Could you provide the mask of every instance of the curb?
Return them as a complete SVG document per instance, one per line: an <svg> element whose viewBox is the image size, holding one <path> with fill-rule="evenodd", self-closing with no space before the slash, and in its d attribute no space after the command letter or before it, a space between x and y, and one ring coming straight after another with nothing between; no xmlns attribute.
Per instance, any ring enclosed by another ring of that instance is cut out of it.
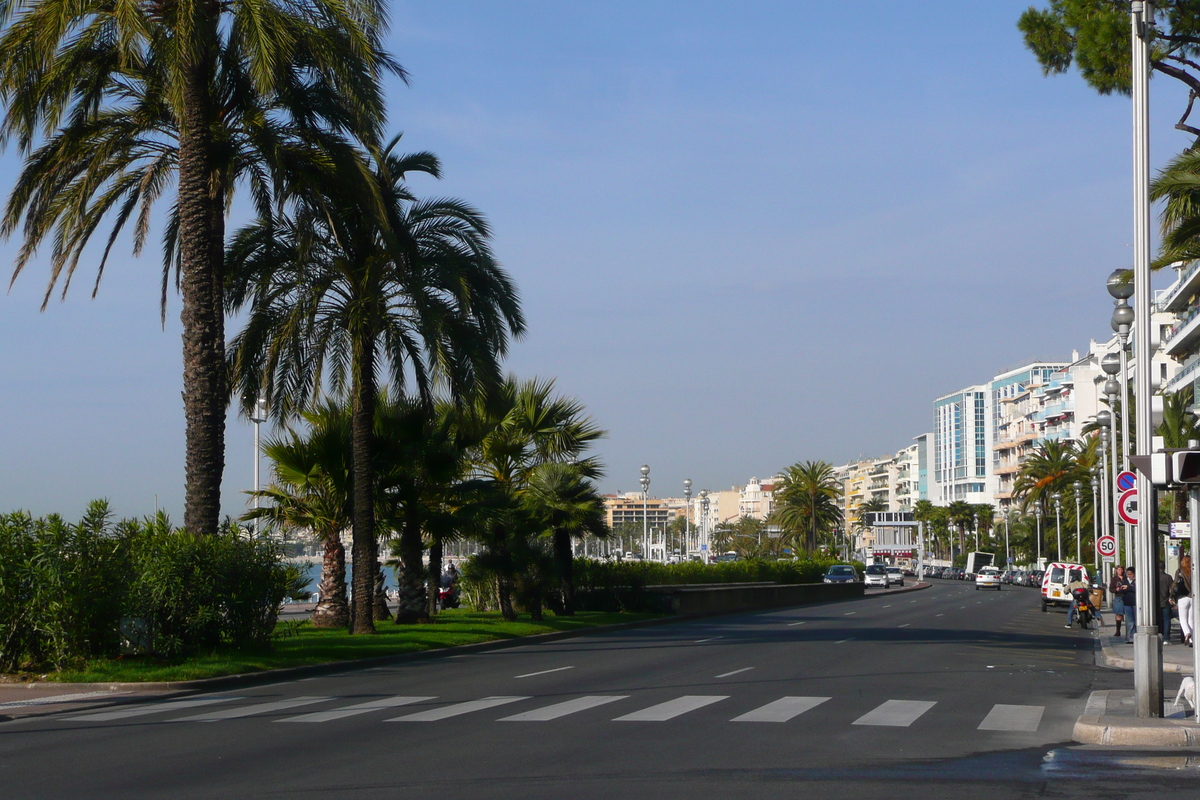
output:
<svg viewBox="0 0 1200 800"><path fill-rule="evenodd" d="M931 588L932 584L928 582L920 582L910 585L906 585L896 589L885 589L884 591L870 594L866 594L865 589L862 599L889 596L896 594L917 591Z"/></svg>
<svg viewBox="0 0 1200 800"><path fill-rule="evenodd" d="M1073 731L1073 741L1084 744L1159 747L1192 747L1200 745L1200 725L1173 720L1151 719L1147 720L1102 716L1082 716L1077 719Z"/></svg>
<svg viewBox="0 0 1200 800"><path fill-rule="evenodd" d="M1099 646L1098 661L1102 662L1102 666L1129 671L1134 670L1134 661L1119 655L1104 641L1107 637L1102 634L1096 640ZM1192 665L1169 663L1164 662L1162 666L1164 673L1191 675L1195 672Z"/></svg>
<svg viewBox="0 0 1200 800"><path fill-rule="evenodd" d="M78 683L36 682L29 686L63 685L74 688L108 691L135 691L189 693L254 686L309 677L316 677L377 667L475 652L484 652L555 641L609 631L619 631L726 615L746 614L846 601L837 600L781 607L777 609L744 609L736 611L664 616L650 619L538 634L375 657L282 668L186 681L114 683ZM923 583L889 592L849 599L851 601L929 588L931 584ZM120 705L126 698L98 701L97 706ZM54 709L47 707L47 714L56 713Z"/></svg>

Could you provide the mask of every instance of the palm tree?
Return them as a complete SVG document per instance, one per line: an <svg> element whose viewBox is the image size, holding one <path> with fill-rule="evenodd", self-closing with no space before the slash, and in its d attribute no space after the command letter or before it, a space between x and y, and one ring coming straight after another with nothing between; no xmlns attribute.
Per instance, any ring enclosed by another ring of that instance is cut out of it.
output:
<svg viewBox="0 0 1200 800"><path fill-rule="evenodd" d="M344 136L374 143L384 116L381 74L404 72L380 49L381 7L374 0L270 2L152 2L117 5L101 0L22 0L4 5L0 53L0 94L6 105L0 141L17 141L25 163L5 209L0 234L21 230L23 240L13 272L13 281L45 240L52 241L50 276L42 308L59 283L64 293L96 229L112 220L98 263L96 287L116 238L132 219L134 250L140 252L148 235L152 207L174 181L176 192L164 238L163 315L170 271L174 268L182 300L186 464L185 527L192 532L215 532L219 526L226 391L223 287L225 216L235 188L245 184L260 215L270 215L272 191L298 164L326 162Z"/></svg>
<svg viewBox="0 0 1200 800"><path fill-rule="evenodd" d="M385 149L369 148L363 159L367 179L351 164L335 180L295 196L285 220L261 219L238 233L229 250L231 308L250 307L246 328L231 343L231 369L245 407L263 393L282 416L293 414L309 403L327 381L351 399L354 466L353 574L355 603L367 603L375 540L374 409L379 382L389 380L397 394L404 394L411 384L421 401L430 402L433 379L444 379L449 396L469 397L499 382L499 365L511 337L525 330L514 286L490 253L488 225L477 211L456 200L417 201L403 181L412 171L438 176L441 167L431 154L400 155L394 152L396 138ZM368 606L354 608L354 631L373 632Z"/></svg>
<svg viewBox="0 0 1200 800"><path fill-rule="evenodd" d="M823 461L805 461L791 465L783 471L775 492L775 508L772 513L773 521L793 539L798 539L809 552L815 552L822 538L842 522L842 513L838 503L842 496L842 489L831 465Z"/></svg>
<svg viewBox="0 0 1200 800"><path fill-rule="evenodd" d="M272 462L276 481L256 494L269 504L248 512L241 518L245 520L261 519L283 530L308 530L324 545L324 554L318 602L311 619L315 627L345 627L350 619L345 578L346 566L341 534L350 524L352 511L351 466L349 416L345 409L332 403L326 403L302 415L308 429L303 432L291 431L266 443L263 451Z"/></svg>
<svg viewBox="0 0 1200 800"><path fill-rule="evenodd" d="M539 468L552 463L573 465L579 477L590 479L600 474L597 461L581 456L604 432L583 414L583 408L576 400L554 396L554 382L532 379L519 383L510 377L493 396L479 399L475 413L484 433L474 459L474 477L489 482L493 498L493 513L488 517L481 537L487 547L481 561L498 577L500 608L505 619L515 619L513 592L522 577L536 585L544 568L542 554L533 546L532 538L544 532L545 509L539 510L530 496ZM529 601L537 603L537 586L529 586L524 594ZM541 608L534 605L535 616Z"/></svg>
<svg viewBox="0 0 1200 800"><path fill-rule="evenodd" d="M573 615L575 610L575 594L572 539L587 537L606 538L609 533L604 500L592 481L601 474L592 462L578 463L548 462L537 466L531 472L523 500L534 521L551 537L556 576L559 582L559 607L563 615Z"/></svg>

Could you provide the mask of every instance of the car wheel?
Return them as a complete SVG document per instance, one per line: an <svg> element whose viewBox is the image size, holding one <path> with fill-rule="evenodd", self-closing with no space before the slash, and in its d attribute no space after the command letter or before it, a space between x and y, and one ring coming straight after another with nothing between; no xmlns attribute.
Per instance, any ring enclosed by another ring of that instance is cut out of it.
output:
<svg viewBox="0 0 1200 800"><path fill-rule="evenodd" d="M1047 610L1047 604L1044 599L1043 601L1042 599L1041 606L1041 610L1044 614Z"/></svg>

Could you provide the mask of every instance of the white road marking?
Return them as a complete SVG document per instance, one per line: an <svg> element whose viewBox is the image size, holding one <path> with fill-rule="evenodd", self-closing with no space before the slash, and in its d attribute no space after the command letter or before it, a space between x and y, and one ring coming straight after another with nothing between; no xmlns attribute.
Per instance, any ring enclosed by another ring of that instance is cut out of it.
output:
<svg viewBox="0 0 1200 800"><path fill-rule="evenodd" d="M899 625L898 628L904 628L909 627L911 623L906 623Z"/></svg>
<svg viewBox="0 0 1200 800"><path fill-rule="evenodd" d="M573 666L566 666L562 667L519 675L514 677L519 679L537 676L567 670L574 668Z"/></svg>
<svg viewBox="0 0 1200 800"><path fill-rule="evenodd" d="M887 605L883 605L882 608L888 608L893 606L890 604L885 604Z"/></svg>
<svg viewBox="0 0 1200 800"><path fill-rule="evenodd" d="M565 716L626 698L629 696L616 695L614 696L586 696L548 706L508 717L502 718L498 721L550 721Z"/></svg>
<svg viewBox="0 0 1200 800"><path fill-rule="evenodd" d="M391 696L328 711L316 712L275 720L279 722L294 722L313 723L329 721L366 713L377 710L386 709L436 699L435 697Z"/></svg>
<svg viewBox="0 0 1200 800"><path fill-rule="evenodd" d="M734 718L732 722L773 722L780 723L785 722L831 699L827 697L813 697L787 696Z"/></svg>
<svg viewBox="0 0 1200 800"><path fill-rule="evenodd" d="M257 715L286 709L294 707L324 702L335 699L334 697L318 696L303 696L284 700L239 707L232 709L225 709L192 716L179 718L171 721L180 722L211 722Z"/></svg>
<svg viewBox="0 0 1200 800"><path fill-rule="evenodd" d="M106 697L115 697L132 693L127 691L112 691L103 690L98 691L46 696L23 700L0 703L0 709L55 704L62 704L76 702L82 700Z"/></svg>
<svg viewBox="0 0 1200 800"><path fill-rule="evenodd" d="M854 615L858 612L852 611L851 612L847 612L843 615L847 616L852 615Z"/></svg>
<svg viewBox="0 0 1200 800"><path fill-rule="evenodd" d="M944 613L940 613L935 615L936 617L940 617L944 616Z"/></svg>
<svg viewBox="0 0 1200 800"><path fill-rule="evenodd" d="M225 702L243 698L235 697L211 697L207 698L192 699L157 702L112 710L67 717L65 719L75 721L108 721L152 714Z"/></svg>
<svg viewBox="0 0 1200 800"><path fill-rule="evenodd" d="M747 667L716 675L715 678L723 678L727 677L748 671L753 670L755 667Z"/></svg>
<svg viewBox="0 0 1200 800"><path fill-rule="evenodd" d="M933 701L919 701L889 700L852 723L854 725L900 727L908 727L937 703Z"/></svg>
<svg viewBox="0 0 1200 800"><path fill-rule="evenodd" d="M797 622L790 623L789 622L788 627L792 627L801 625L806 624L806 621L799 621Z"/></svg>
<svg viewBox="0 0 1200 800"><path fill-rule="evenodd" d="M855 638L856 637L851 637L846 639L840 640L835 642L835 644L839 644L854 640Z"/></svg>
<svg viewBox="0 0 1200 800"><path fill-rule="evenodd" d="M1039 726L1045 706L1013 705L996 704L979 726L979 730L1036 732Z"/></svg>
<svg viewBox="0 0 1200 800"><path fill-rule="evenodd" d="M617 718L613 721L665 721L728 698L728 696L702 696L687 695L659 704Z"/></svg>
<svg viewBox="0 0 1200 800"><path fill-rule="evenodd" d="M489 696L479 700L464 702L386 720L388 722L408 721L419 722L438 721L452 717L483 710L527 699L527 696Z"/></svg>
<svg viewBox="0 0 1200 800"><path fill-rule="evenodd" d="M695 640L694 643L705 643L725 638L724 636L716 636L708 638L699 640Z"/></svg>

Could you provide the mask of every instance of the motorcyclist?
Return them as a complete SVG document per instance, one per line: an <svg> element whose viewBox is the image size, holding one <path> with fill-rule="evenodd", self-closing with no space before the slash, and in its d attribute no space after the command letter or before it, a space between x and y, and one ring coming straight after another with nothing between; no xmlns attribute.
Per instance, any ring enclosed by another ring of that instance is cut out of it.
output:
<svg viewBox="0 0 1200 800"><path fill-rule="evenodd" d="M1083 579L1082 571L1072 570L1070 575L1072 579L1067 587L1072 599L1068 612L1066 628L1072 628L1076 619L1079 608L1084 607L1093 610L1088 594L1089 586Z"/></svg>

